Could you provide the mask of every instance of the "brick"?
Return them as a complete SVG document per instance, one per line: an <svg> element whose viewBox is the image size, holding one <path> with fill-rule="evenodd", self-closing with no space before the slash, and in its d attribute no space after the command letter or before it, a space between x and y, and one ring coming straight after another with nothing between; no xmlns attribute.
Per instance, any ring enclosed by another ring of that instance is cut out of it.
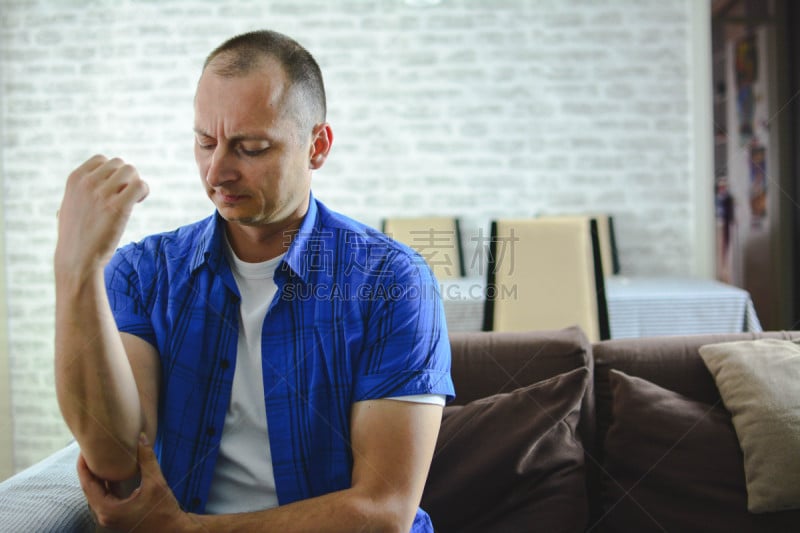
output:
<svg viewBox="0 0 800 533"><path fill-rule="evenodd" d="M52 384L52 257L56 236L56 212L67 174L94 152L117 154L134 163L151 184L151 197L135 209L122 243L209 215L213 208L200 187L192 153L192 98L204 56L224 38L263 23L294 35L316 55L325 73L336 143L328 163L314 178L315 193L330 205L376 226L387 212L407 214L446 210L466 216L464 227L487 229L490 217L601 206L617 215L621 259L627 273L682 273L691 267L693 201L690 195L692 96L689 83L689 3L684 0L565 0L453 2L415 8L403 2L341 0L336 2L139 0L121 4L76 0L5 1L0 16L0 68L3 92L0 103L9 311L9 331L15 403L25 407L15 417L16 464L19 468L61 446L70 438L58 411Z"/></svg>

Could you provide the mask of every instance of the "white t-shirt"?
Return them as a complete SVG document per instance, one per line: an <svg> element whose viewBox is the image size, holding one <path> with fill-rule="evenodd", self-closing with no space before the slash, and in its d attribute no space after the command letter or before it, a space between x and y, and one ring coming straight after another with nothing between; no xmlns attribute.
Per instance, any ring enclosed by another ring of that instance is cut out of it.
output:
<svg viewBox="0 0 800 533"><path fill-rule="evenodd" d="M274 281L274 272L284 255L259 263L247 263L235 256L226 238L225 243L227 257L241 296L237 352L231 398L226 414L219 451L206 508L208 514L225 514L255 511L276 507L278 503L268 435L264 395L261 344L262 330L267 311L277 291ZM424 395L397 397L391 399L421 403L445 405L445 395Z"/></svg>
<svg viewBox="0 0 800 533"><path fill-rule="evenodd" d="M241 296L238 345L231 398L226 414L218 457L211 484L206 512L212 514L238 513L271 508L278 505L267 428L261 354L261 334L266 313L277 291L273 276L282 255L262 263L247 263L238 259L228 245L228 258Z"/></svg>

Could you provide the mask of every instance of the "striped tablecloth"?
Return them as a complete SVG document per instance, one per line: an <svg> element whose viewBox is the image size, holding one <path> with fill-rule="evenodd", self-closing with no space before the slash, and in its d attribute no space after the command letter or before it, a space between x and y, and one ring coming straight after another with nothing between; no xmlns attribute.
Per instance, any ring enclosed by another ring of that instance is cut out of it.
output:
<svg viewBox="0 0 800 533"><path fill-rule="evenodd" d="M658 278L614 276L606 279L606 292L612 338L713 333L728 333L762 330L748 291L713 280L688 278ZM449 331L478 331L482 329L484 304L486 289L485 279L477 276L442 282L441 290Z"/></svg>
<svg viewBox="0 0 800 533"><path fill-rule="evenodd" d="M762 330L749 293L742 289L713 280L685 278L661 278L611 277L606 280L606 292L612 338L717 333L730 333Z"/></svg>

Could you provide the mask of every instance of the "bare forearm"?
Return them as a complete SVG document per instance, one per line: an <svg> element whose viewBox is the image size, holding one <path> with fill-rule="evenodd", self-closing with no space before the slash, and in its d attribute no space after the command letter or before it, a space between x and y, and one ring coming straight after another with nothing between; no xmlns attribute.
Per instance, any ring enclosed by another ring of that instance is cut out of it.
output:
<svg viewBox="0 0 800 533"><path fill-rule="evenodd" d="M340 532L409 532L418 507L433 453L443 409L435 405L414 404L390 400L375 400L354 403L351 414L351 430L354 459L351 488L304 500L262 512L214 516L190 515L198 531L242 531L335 533Z"/></svg>
<svg viewBox="0 0 800 533"><path fill-rule="evenodd" d="M228 515L190 515L191 521L196 527L196 531L213 532L251 532L256 531L290 533L340 533L357 531L367 533L401 532L405 533L411 529L411 522L407 519L409 511L398 497L393 500L372 498L364 494L360 494L353 489L349 489L263 511Z"/></svg>
<svg viewBox="0 0 800 533"><path fill-rule="evenodd" d="M142 412L134 376L108 303L101 270L83 278L68 272L56 276L56 325L55 364L57 396L64 419L80 445L89 466L96 475L108 480L120 480L130 478L136 471L136 441L143 427Z"/></svg>

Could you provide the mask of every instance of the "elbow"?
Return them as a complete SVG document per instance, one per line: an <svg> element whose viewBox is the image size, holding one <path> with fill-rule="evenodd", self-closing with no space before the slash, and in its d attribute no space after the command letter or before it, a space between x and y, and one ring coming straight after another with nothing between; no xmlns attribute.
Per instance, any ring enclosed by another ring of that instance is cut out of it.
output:
<svg viewBox="0 0 800 533"><path fill-rule="evenodd" d="M137 475L138 469L137 447L135 443L124 443L107 435L101 437L81 436L75 435L87 467L96 477L108 481L116 482L129 480Z"/></svg>
<svg viewBox="0 0 800 533"><path fill-rule="evenodd" d="M398 520L392 521L385 523L379 531L382 533L408 533L411 529L413 521L413 515L411 520Z"/></svg>
<svg viewBox="0 0 800 533"><path fill-rule="evenodd" d="M59 402L63 418L79 446L83 457L90 471L96 476L107 481L120 481L130 479L137 471L137 439L141 429L125 421L118 423L117 427L107 426L100 423L97 416L93 416L70 398L66 401L59 395Z"/></svg>
<svg viewBox="0 0 800 533"><path fill-rule="evenodd" d="M408 533L411 529L411 527L413 520L408 521L408 527L404 527L403 524L406 522L395 521L389 522L383 525L382 529L378 530L382 533Z"/></svg>
<svg viewBox="0 0 800 533"><path fill-rule="evenodd" d="M408 533L411 529L413 517L409 520L405 520L404 517L373 514L362 523L369 525L362 530L372 533Z"/></svg>
<svg viewBox="0 0 800 533"><path fill-rule="evenodd" d="M373 496L366 496L354 502L354 513L360 516L361 523L369 525L363 530L373 533L408 533L411 529L418 506L413 506L404 498L398 495L387 497L377 498Z"/></svg>

